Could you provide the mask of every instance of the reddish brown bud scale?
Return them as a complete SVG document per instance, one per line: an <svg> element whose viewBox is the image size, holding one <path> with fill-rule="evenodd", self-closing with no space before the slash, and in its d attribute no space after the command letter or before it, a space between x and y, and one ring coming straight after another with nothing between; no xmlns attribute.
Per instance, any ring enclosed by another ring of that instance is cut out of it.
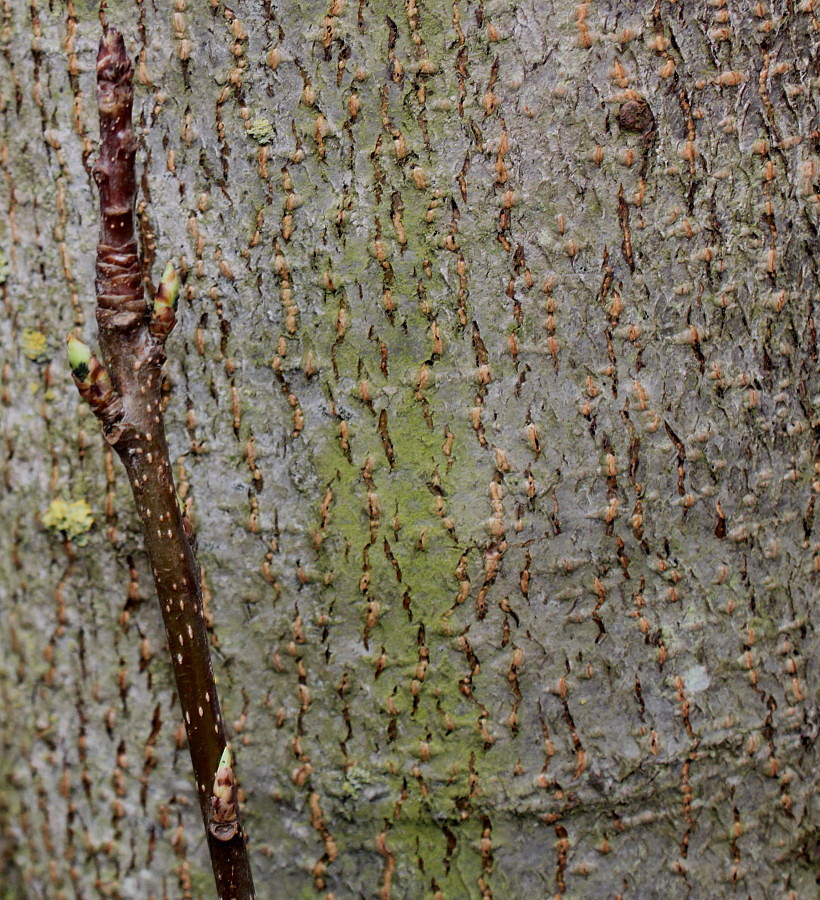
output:
<svg viewBox="0 0 820 900"><path fill-rule="evenodd" d="M97 65L97 88L101 141L94 176L100 191L101 227L97 256L97 316L102 363L79 339L69 338L69 360L78 390L101 421L108 441L120 456L131 483L156 584L188 738L198 796L219 896L224 900L252 900L254 893L249 860L236 801L232 759L226 748L226 735L210 659L209 640L203 613L199 571L177 499L161 413L162 366L165 359L164 344L175 323L175 310L180 284L172 265L167 266L150 313L142 289L141 266L134 226L136 139L132 127L133 71L121 34L109 27L101 40ZM214 780L214 794L206 788Z"/></svg>
<svg viewBox="0 0 820 900"><path fill-rule="evenodd" d="M176 319L172 309L168 307L163 307L158 310L155 309L150 321L149 328L152 335L157 338L166 338L171 332L176 324Z"/></svg>

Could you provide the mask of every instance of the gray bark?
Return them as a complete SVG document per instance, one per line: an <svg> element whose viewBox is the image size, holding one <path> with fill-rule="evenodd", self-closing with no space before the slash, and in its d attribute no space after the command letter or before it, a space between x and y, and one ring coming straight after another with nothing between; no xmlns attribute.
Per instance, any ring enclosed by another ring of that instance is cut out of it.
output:
<svg viewBox="0 0 820 900"><path fill-rule="evenodd" d="M188 279L169 353L166 421L181 488L196 524L220 686L236 757L261 898L790 897L812 897L817 853L813 796L818 721L812 593L817 591L817 422L818 16L812 0L753 4L478 2L174 2L115 0L107 13L134 51L142 128L140 217L149 281L175 256ZM0 245L3 257L0 549L0 852L3 898L206 898L214 894L162 628L126 479L76 395L61 346L66 330L93 341L93 272L96 235L94 61L100 26L92 0L0 0Z"/></svg>

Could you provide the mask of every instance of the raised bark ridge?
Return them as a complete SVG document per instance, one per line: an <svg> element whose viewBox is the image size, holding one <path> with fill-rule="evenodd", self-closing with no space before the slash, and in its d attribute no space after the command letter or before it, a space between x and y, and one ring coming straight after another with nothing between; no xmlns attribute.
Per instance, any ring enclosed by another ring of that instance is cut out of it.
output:
<svg viewBox="0 0 820 900"><path fill-rule="evenodd" d="M136 139L132 128L133 72L122 37L114 28L107 28L100 43L97 65L97 92L101 139L100 156L92 171L100 191L101 230L97 256L97 319L104 366L78 338L69 337L69 359L78 389L100 420L107 439L123 461L132 487L161 607L194 769L195 781L219 895L222 900L252 900L254 893L245 840L236 803L232 756L227 743L212 667L203 612L199 571L188 536L189 524L181 511L173 479L161 412L161 369L165 359L164 342L174 326L179 280L172 266L167 266L150 315L142 288L140 259L134 227Z"/></svg>

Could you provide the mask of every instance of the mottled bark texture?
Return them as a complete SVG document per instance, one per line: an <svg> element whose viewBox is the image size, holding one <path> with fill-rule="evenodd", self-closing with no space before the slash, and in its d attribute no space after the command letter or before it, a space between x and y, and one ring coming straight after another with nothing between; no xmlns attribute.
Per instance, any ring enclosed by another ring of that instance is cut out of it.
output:
<svg viewBox="0 0 820 900"><path fill-rule="evenodd" d="M174 327L179 281L172 266L167 266L151 309L145 301L134 222L137 183L135 161L137 142L132 126L133 70L121 33L107 26L99 43L96 92L100 130L100 153L92 171L100 196L100 231L96 269L97 321L104 366L74 337L69 339L69 360L77 388L101 423L106 441L114 448L126 470L142 526L145 548L158 595L193 766L193 772L219 898L223 900L254 900L253 881L235 796L235 781L211 662L199 573L174 482L163 423L161 390L166 339Z"/></svg>
<svg viewBox="0 0 820 900"><path fill-rule="evenodd" d="M163 398L174 472L196 529L215 667L238 768L259 897L431 899L623 898L801 898L815 891L816 658L817 486L818 9L812 0L768 3L359 2L115 2L108 13L135 52L140 227L146 277L173 256L187 275ZM97 3L0 0L1 245L8 262L0 319L3 361L0 566L1 848L7 893L34 898L211 898L212 884L151 577L128 487L65 374L60 335L73 329L88 338L96 222L94 73Z"/></svg>

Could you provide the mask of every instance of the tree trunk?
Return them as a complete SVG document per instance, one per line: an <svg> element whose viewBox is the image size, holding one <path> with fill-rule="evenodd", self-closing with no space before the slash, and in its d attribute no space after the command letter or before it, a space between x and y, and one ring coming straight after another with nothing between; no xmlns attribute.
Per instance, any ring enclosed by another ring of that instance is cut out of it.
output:
<svg viewBox="0 0 820 900"><path fill-rule="evenodd" d="M238 770L259 898L445 900L614 897L809 898L818 857L811 807L818 717L812 595L817 593L818 375L818 17L814 0L751 4L479 2L188 2L110 1L107 20L122 30L136 67L141 233L149 287L172 256L188 280L168 345L166 424L179 487L195 524L218 683ZM0 0L0 203L2 382L0 628L0 898L213 898L214 890L162 624L126 478L73 387L62 347L66 330L92 342L96 227L94 62L101 29L93 0Z"/></svg>

